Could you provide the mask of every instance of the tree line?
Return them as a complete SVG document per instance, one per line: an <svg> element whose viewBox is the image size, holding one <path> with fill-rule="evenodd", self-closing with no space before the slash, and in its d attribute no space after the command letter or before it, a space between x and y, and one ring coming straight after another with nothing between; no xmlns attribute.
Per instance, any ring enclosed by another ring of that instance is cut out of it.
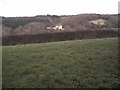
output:
<svg viewBox="0 0 120 90"><path fill-rule="evenodd" d="M95 38L112 37L118 37L118 30L82 30L80 31L71 32L67 32L51 33L47 33L32 35L14 35L10 36L2 37L2 45L14 45L21 44L36 43L43 43L48 42L59 41L72 40L83 39L88 38L86 39Z"/></svg>

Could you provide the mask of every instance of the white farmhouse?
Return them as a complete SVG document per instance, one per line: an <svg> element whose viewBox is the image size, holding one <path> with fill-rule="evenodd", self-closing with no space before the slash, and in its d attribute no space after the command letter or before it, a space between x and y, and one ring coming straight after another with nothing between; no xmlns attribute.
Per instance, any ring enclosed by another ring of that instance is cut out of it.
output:
<svg viewBox="0 0 120 90"><path fill-rule="evenodd" d="M56 25L54 28L54 30L64 30L63 26L61 25Z"/></svg>
<svg viewBox="0 0 120 90"><path fill-rule="evenodd" d="M61 25L57 25L53 27L48 27L45 29L49 30L53 29L56 30L60 30L60 31L64 30L63 26Z"/></svg>
<svg viewBox="0 0 120 90"><path fill-rule="evenodd" d="M53 28L51 27L47 27L48 28L45 28L49 30Z"/></svg>

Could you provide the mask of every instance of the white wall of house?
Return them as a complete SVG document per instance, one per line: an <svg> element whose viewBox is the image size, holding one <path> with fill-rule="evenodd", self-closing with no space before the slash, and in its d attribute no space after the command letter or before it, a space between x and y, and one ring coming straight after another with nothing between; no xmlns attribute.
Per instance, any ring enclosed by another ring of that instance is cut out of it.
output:
<svg viewBox="0 0 120 90"><path fill-rule="evenodd" d="M53 28L56 30L64 30L62 25L57 25Z"/></svg>
<svg viewBox="0 0 120 90"><path fill-rule="evenodd" d="M61 25L57 25L53 27L47 27L48 30L52 29L57 30L64 30L63 26Z"/></svg>

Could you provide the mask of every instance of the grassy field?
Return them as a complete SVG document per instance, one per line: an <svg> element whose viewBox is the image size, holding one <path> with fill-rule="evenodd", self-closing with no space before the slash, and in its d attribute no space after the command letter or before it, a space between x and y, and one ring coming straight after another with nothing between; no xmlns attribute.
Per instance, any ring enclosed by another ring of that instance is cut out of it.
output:
<svg viewBox="0 0 120 90"><path fill-rule="evenodd" d="M94 88L103 87L113 87L116 82L115 78L114 77L118 72L117 68L118 64L118 55L117 57L118 51L118 39L116 38L104 38L102 39L97 39L77 40L72 41L54 42L50 43L34 44L19 45L13 46L3 46L3 59L2 63L3 67L3 86L4 88L9 87L23 87L21 88L27 87L31 88L35 87L58 87L63 88L61 87L70 88L80 88L85 87L89 88L96 87Z"/></svg>

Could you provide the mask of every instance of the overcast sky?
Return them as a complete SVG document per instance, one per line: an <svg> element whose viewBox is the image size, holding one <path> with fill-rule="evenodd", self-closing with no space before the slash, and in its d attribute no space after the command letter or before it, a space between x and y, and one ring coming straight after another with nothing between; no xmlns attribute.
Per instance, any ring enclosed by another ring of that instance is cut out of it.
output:
<svg viewBox="0 0 120 90"><path fill-rule="evenodd" d="M118 1L120 0L0 0L0 16L8 16L6 17L15 16L27 16L44 15L48 15L46 14L55 15L72 15L86 13L90 13L107 14L117 14L118 12Z"/></svg>

